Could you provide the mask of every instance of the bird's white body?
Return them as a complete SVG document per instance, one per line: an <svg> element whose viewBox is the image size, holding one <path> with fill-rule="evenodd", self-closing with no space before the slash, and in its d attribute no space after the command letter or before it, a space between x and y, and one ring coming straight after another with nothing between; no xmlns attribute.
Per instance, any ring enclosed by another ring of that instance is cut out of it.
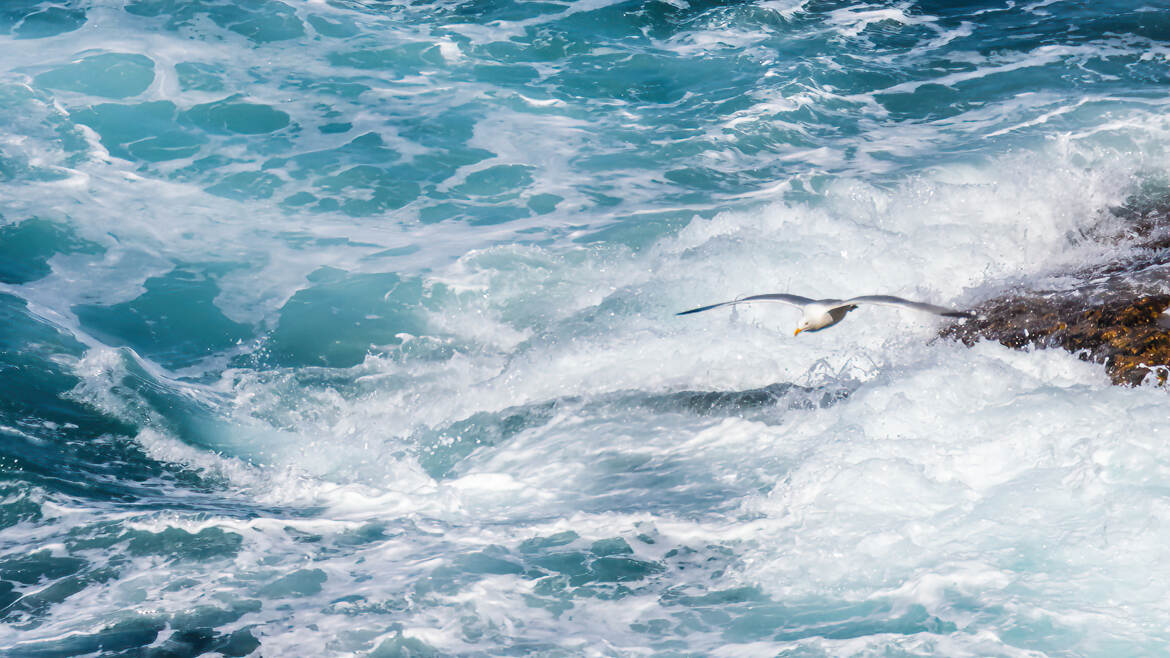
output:
<svg viewBox="0 0 1170 658"><path fill-rule="evenodd" d="M818 331L841 322L849 312L857 308L856 305L833 306L822 302L816 302L802 306L802 318L798 324L797 333L804 331Z"/></svg>
<svg viewBox="0 0 1170 658"><path fill-rule="evenodd" d="M696 313L719 307L752 302L777 302L795 306L801 309L802 315L794 334L819 331L841 322L849 312L855 309L861 304L871 304L903 307L949 317L966 318L974 317L971 313L885 295L860 296L844 300L834 299L823 299L819 300L783 293L775 293L752 296L688 310L677 314L682 315Z"/></svg>

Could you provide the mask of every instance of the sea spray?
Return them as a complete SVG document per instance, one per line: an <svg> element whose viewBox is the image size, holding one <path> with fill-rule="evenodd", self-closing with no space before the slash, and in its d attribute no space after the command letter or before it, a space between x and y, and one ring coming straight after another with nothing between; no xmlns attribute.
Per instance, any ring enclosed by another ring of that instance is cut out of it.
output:
<svg viewBox="0 0 1170 658"><path fill-rule="evenodd" d="M1068 2L856 5L840 2L326 3L267 0L245 3L96 0L88 3L17 3L0 10L0 645L6 655L413 655L874 654L941 655L1158 654L1167 643L1162 490L1170 457L1162 446L1165 391L1111 386L1104 369L1068 353L938 339L938 321L890 309L860 309L838 328L793 339L791 308L746 308L679 319L674 312L739 295L783 291L820 298L885 292L961 307L1132 254L1133 242L1095 239L1127 199L1166 187L1168 51L1164 14L1135 2L1091 7Z"/></svg>

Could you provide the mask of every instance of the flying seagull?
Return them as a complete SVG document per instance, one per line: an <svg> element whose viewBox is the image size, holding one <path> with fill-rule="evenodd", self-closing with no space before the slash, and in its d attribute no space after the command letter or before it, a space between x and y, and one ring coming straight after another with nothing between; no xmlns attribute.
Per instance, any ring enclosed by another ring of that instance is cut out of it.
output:
<svg viewBox="0 0 1170 658"><path fill-rule="evenodd" d="M976 317L972 313L904 299L896 296L880 295L860 296L845 300L833 299L821 299L817 300L795 295L778 293L780 294L762 294L687 310L676 314L681 316L705 311L720 307L753 302L776 302L799 307L802 312L802 317L794 333L794 337L804 331L813 332L821 330L841 322L847 314L861 304L871 304L903 307L948 317L963 318L971 318Z"/></svg>

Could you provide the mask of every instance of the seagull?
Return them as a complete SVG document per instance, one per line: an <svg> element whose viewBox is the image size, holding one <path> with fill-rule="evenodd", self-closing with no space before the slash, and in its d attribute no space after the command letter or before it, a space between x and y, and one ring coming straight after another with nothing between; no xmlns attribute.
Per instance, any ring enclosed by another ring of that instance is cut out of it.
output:
<svg viewBox="0 0 1170 658"><path fill-rule="evenodd" d="M954 318L974 318L975 314L965 311L960 311L925 303L913 301L894 296L882 295L860 296L845 300L833 299L812 299L796 295L779 293L756 295L688 310L675 314L680 316L701 312L725 306L755 302L776 302L799 307L802 312L802 317L793 335L798 335L802 332L815 332L832 326L842 321L848 313L862 304L897 306Z"/></svg>

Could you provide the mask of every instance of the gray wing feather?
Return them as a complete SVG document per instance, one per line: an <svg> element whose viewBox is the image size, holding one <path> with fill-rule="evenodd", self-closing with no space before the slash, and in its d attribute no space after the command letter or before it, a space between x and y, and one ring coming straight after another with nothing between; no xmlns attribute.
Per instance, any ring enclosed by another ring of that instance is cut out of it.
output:
<svg viewBox="0 0 1170 658"><path fill-rule="evenodd" d="M686 315L705 311L720 307L752 302L762 302L766 301L783 303L795 306L803 306L814 301L809 298L788 294L762 294L746 297L731 301L700 307L677 313L676 315Z"/></svg>
<svg viewBox="0 0 1170 658"><path fill-rule="evenodd" d="M968 318L975 317L973 313L948 308L921 302L917 302L894 296L882 295L869 295L856 297L842 301L836 306L842 306L860 304L868 304L898 306L948 317L955 317Z"/></svg>

